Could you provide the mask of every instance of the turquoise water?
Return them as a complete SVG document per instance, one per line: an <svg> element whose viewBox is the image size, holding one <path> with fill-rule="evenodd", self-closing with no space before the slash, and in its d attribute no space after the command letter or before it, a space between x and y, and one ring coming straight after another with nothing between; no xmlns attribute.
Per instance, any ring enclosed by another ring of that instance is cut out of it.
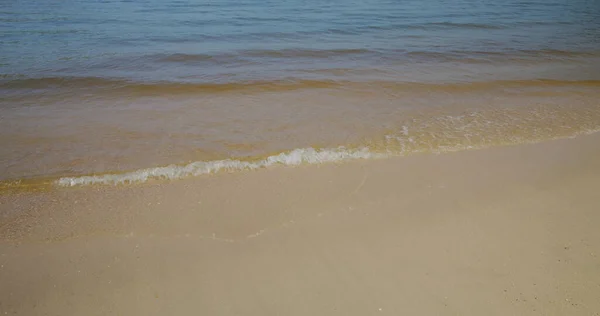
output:
<svg viewBox="0 0 600 316"><path fill-rule="evenodd" d="M251 169L279 164L314 163L430 151L439 152L539 141L597 131L600 125L600 2L591 0L488 1L446 0L369 0L191 1L0 0L0 181L70 178L69 183L115 182L156 177L175 178L220 170Z"/></svg>

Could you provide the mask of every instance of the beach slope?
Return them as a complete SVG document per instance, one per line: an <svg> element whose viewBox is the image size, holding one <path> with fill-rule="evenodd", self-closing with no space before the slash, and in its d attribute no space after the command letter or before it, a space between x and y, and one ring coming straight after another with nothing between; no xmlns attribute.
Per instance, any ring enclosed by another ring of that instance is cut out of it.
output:
<svg viewBox="0 0 600 316"><path fill-rule="evenodd" d="M36 192L4 192L0 197L0 314L42 315L600 315L600 133L536 144L449 153L309 166L274 168L172 181L113 187L91 186Z"/></svg>

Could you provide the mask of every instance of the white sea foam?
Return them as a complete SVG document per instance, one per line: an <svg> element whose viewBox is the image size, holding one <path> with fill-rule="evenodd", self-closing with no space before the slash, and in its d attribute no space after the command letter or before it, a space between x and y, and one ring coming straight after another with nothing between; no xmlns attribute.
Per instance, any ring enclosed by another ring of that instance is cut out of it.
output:
<svg viewBox="0 0 600 316"><path fill-rule="evenodd" d="M151 179L176 179L207 174L211 174L225 171L229 172L265 168L277 165L288 166L294 166L302 164L318 164L332 162L338 162L361 159L381 158L421 152L428 152L439 153L484 148L496 145L501 145L535 143L543 140L535 138L531 139L513 138L503 142L474 144L468 143L457 143L452 145L438 144L434 147L430 144L417 142L413 136L409 136L408 127L403 127L401 136L395 135L385 135L386 145L382 151L374 152L367 147L363 147L359 149L350 149L343 147L325 149L303 148L270 156L264 159L246 161L229 159L209 161L199 161L184 165L172 165L161 167L143 169L124 173L60 178L56 181L57 185L70 187L75 186L97 184L113 185L144 182ZM546 138L546 140L563 138L599 132L598 128L579 130L570 135L564 135ZM468 138L468 133L462 136Z"/></svg>
<svg viewBox="0 0 600 316"><path fill-rule="evenodd" d="M198 161L182 166L176 165L172 165L161 167L142 169L130 172L118 174L108 174L87 176L71 177L64 177L57 180L56 183L61 186L74 186L96 184L105 184L112 185L143 182L152 179L172 179L216 173L222 171L232 171L251 170L279 165L293 166L303 164L316 164L351 160L375 158L380 158L386 155L371 152L368 148L354 149L347 149L344 147L328 149L301 148L271 156L261 160L251 161L243 161L230 159L210 161Z"/></svg>

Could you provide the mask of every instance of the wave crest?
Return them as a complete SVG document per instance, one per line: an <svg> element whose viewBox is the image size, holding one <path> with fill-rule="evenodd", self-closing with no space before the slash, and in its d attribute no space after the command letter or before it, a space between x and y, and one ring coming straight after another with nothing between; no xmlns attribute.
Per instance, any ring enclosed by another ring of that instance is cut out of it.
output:
<svg viewBox="0 0 600 316"><path fill-rule="evenodd" d="M360 159L381 158L386 155L371 152L368 148L364 147L359 149L348 149L344 147L328 149L301 148L271 156L261 160L251 161L234 160L230 159L210 161L197 161L183 166L173 165L161 167L142 169L126 173L97 175L73 177L64 177L57 180L56 184L67 187L96 184L114 185L144 182L153 179L175 179L206 174L211 174L223 171L232 171L253 170L277 165L294 166L302 164L316 164Z"/></svg>

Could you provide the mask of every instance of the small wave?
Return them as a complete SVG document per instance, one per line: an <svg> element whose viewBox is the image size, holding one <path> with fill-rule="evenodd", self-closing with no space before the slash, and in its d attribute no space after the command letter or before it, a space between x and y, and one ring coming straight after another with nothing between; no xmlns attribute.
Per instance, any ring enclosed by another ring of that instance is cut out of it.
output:
<svg viewBox="0 0 600 316"><path fill-rule="evenodd" d="M0 78L0 89L11 90L28 94L33 90L39 90L49 94L60 94L67 90L79 89L99 93L109 92L115 95L122 93L131 96L180 95L229 93L234 92L249 93L278 92L308 89L373 89L373 87L390 91L411 91L420 90L424 91L465 92L511 88L583 87L600 87L600 80L559 80L545 79L523 80L504 80L446 83L428 83L388 81L378 80L363 82L336 80L312 80L291 78L287 79L256 81L239 81L216 83L150 82L131 81L119 79L108 79L93 77L81 77L16 78L11 75L7 78Z"/></svg>
<svg viewBox="0 0 600 316"><path fill-rule="evenodd" d="M594 104L587 106L562 104L558 105L508 107L503 109L493 108L484 108L444 114L407 117L382 133L363 139L358 143L321 149L316 149L311 147L296 149L265 157L252 157L245 159L229 159L191 162L185 165L172 165L141 169L129 172L83 175L61 174L65 177L55 178L45 182L66 187L95 184L113 185L144 182L153 179L175 179L215 173L251 170L276 166L295 166L303 164L317 164L362 159L384 158L394 156L404 156L421 153L440 153L500 146L533 143L554 139L574 137L581 134L597 133L600 129L600 109Z"/></svg>
<svg viewBox="0 0 600 316"><path fill-rule="evenodd" d="M8 78L14 80L0 81L0 88L9 89L35 89L58 88L98 87L113 86L121 85L125 85L127 82L123 80L115 80L96 77L49 77L27 78L23 75L17 75L13 78Z"/></svg>
<svg viewBox="0 0 600 316"><path fill-rule="evenodd" d="M116 93L121 92L142 96L146 95L167 94L217 93L221 92L244 91L264 92L283 91L311 88L330 88L338 86L338 82L331 80L313 80L291 79L287 80L241 81L216 83L154 82L144 82L110 78L88 77L44 77L42 78L29 78L10 80L4 80L0 81L0 89L55 89L59 88L68 89L97 89L101 90L106 89L111 90Z"/></svg>
<svg viewBox="0 0 600 316"><path fill-rule="evenodd" d="M6 34L29 35L60 35L69 34L82 33L86 33L88 32L84 30L74 29L58 29L54 30L36 29L27 29L23 30L6 31Z"/></svg>
<svg viewBox="0 0 600 316"><path fill-rule="evenodd" d="M443 62L448 61L452 61L461 59L462 54L454 52L452 53L441 52L421 51L411 51L398 56L402 58L407 58L410 60L417 62L422 61L426 62L433 61L441 61Z"/></svg>
<svg viewBox="0 0 600 316"><path fill-rule="evenodd" d="M474 29L482 29L486 30L497 29L502 29L506 26L490 24L476 23L469 23L447 22L434 22L430 23L423 24L423 26L428 27L433 27L446 28L453 29L451 28Z"/></svg>
<svg viewBox="0 0 600 316"><path fill-rule="evenodd" d="M347 49L293 49L271 50L250 50L238 52L242 56L260 57L283 58L328 58L337 56L358 55L373 53L373 50L356 48L356 49L349 48Z"/></svg>
<svg viewBox="0 0 600 316"><path fill-rule="evenodd" d="M174 63L181 62L190 62L203 61L210 60L214 58L214 56L209 54L188 54L176 53L178 54L161 55L156 58L158 61L165 62L176 62Z"/></svg>
<svg viewBox="0 0 600 316"><path fill-rule="evenodd" d="M600 56L600 51L571 51L555 49L541 49L539 50L522 50L517 53L521 53L520 54L538 57L542 56L551 57L596 57Z"/></svg>
<svg viewBox="0 0 600 316"><path fill-rule="evenodd" d="M274 59L288 59L292 60L297 59L326 59L330 58L372 54L377 52L367 49L303 49L299 48L297 49L263 50L259 49L243 50L228 53L200 54L174 53L176 54L162 54L147 56L145 57L152 61L171 63L196 64L201 63L209 63L217 65L224 65L246 63L250 60L263 59L269 59L268 63Z"/></svg>
<svg viewBox="0 0 600 316"><path fill-rule="evenodd" d="M64 177L57 180L56 184L67 187L96 184L114 185L144 182L153 179L177 179L186 177L217 173L223 171L235 171L252 170L269 167L277 165L292 166L296 166L302 164L317 164L362 159L366 159L384 157L385 155L371 152L368 148L354 149L347 149L344 147L329 149L323 149L305 148L292 150L292 151L271 156L261 160L249 161L234 160L230 159L211 161L199 161L181 166L173 165L162 167L150 168L119 174L110 174L74 177Z"/></svg>
<svg viewBox="0 0 600 316"><path fill-rule="evenodd" d="M183 62L196 61L217 60L220 62L237 62L246 58L268 58L285 59L308 58L312 59L319 58L327 58L339 56L358 55L373 53L374 51L367 49L352 48L344 49L303 49L299 48L295 49L266 50L258 49L246 50L242 50L231 53L199 54L174 54L160 57L158 61Z"/></svg>
<svg viewBox="0 0 600 316"><path fill-rule="evenodd" d="M412 51L404 53L400 52L393 54L385 54L382 58L397 59L401 60L405 59L415 62L429 62L433 61L440 62L483 63L512 62L521 60L525 60L530 63L535 61L544 62L569 59L600 57L600 53L596 51L574 51L550 49L541 49L539 50L504 50L492 51L470 50L456 50L439 52L433 51Z"/></svg>
<svg viewBox="0 0 600 316"><path fill-rule="evenodd" d="M150 180L174 180L223 172L231 172L248 171L279 166L317 165L327 163L337 163L355 160L380 159L397 156L405 156L420 153L433 153L437 154L502 146L522 144L531 144L554 139L574 138L580 135L587 135L600 132L598 126L584 127L579 130L565 132L546 137L537 133L539 127L535 126L530 130L519 130L513 131L514 135L503 135L502 127L498 127L489 135L479 135L467 132L414 132L404 125L400 133L385 135L383 143L352 149L342 146L335 148L320 149L310 148L301 148L260 159L246 161L230 159L207 161L198 161L183 165L173 165L141 169L129 172L67 177L62 177L54 181L55 185L66 187L93 185L123 185L146 182ZM478 126L492 123L477 121L477 113L466 116L448 116L437 119L441 125L452 125L458 122L471 120L471 125ZM16 181L11 186L22 187L21 181ZM33 182L38 185L50 182Z"/></svg>

